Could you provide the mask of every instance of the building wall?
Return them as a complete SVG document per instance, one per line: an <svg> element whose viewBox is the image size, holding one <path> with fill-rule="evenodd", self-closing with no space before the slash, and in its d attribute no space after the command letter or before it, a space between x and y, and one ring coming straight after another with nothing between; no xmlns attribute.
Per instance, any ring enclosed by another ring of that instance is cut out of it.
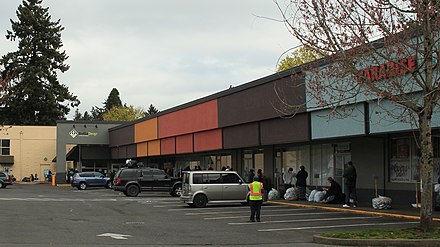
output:
<svg viewBox="0 0 440 247"><path fill-rule="evenodd" d="M10 165L0 164L0 168L2 171L6 167L10 167L9 174L12 174L17 180L21 180L24 177L28 177L32 174L36 174L40 179L44 179L44 169L50 169L53 173L55 170L55 163L52 161L56 154L56 126L2 126L0 129L0 139L10 139L10 153L14 158L14 164Z"/></svg>

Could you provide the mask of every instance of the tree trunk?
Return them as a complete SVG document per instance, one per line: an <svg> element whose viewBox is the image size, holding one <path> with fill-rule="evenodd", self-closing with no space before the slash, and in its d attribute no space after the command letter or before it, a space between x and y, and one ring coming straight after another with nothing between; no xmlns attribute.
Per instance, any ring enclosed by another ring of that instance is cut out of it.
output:
<svg viewBox="0 0 440 247"><path fill-rule="evenodd" d="M423 231L429 231L432 229L433 193L433 153L432 136L431 123L432 107L427 106L424 111L419 113L419 123L420 137L419 136L421 156L420 163L420 175L422 187L421 198L420 221L420 226Z"/></svg>

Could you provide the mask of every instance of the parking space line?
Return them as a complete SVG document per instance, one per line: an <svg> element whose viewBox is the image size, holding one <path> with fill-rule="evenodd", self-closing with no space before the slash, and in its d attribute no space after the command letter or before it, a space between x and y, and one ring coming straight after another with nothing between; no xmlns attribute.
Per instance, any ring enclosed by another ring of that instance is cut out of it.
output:
<svg viewBox="0 0 440 247"><path fill-rule="evenodd" d="M304 219L288 220L268 221L263 221L258 223L258 224L262 224L281 223L285 223L304 222L322 221L341 220L350 220L369 219L374 219L383 218L380 216L360 216L358 217L345 217L331 218L311 219ZM251 222L234 222L232 223L227 223L230 225L244 225L255 224L257 223ZM335 213L337 212L332 212Z"/></svg>
<svg viewBox="0 0 440 247"><path fill-rule="evenodd" d="M336 212L328 212L318 213L315 212L311 213L303 213L287 214L283 214L265 215L262 216L266 217L278 217L291 216L295 216L314 215L320 215L333 214ZM213 220L230 219L249 218L249 215L245 215L247 216L229 216L219 217L203 218L206 220Z"/></svg>
<svg viewBox="0 0 440 247"><path fill-rule="evenodd" d="M282 231L303 230L317 229L338 228L356 227L373 226L380 226L393 225L414 224L418 224L421 222L389 222L387 223L372 223L354 224L340 225L320 226L300 227L288 228L268 229L261 229L257 231L261 232L265 232Z"/></svg>
<svg viewBox="0 0 440 247"><path fill-rule="evenodd" d="M250 211L248 210L244 211L235 211L229 212L225 211L217 212L209 212L191 213L186 213L184 214L188 216L197 215L202 215L219 214L226 214L243 213L247 213ZM266 210L263 211L266 212L279 212L296 211L303 211L305 210L312 211L314 210L306 209L291 209L288 208L284 209Z"/></svg>
<svg viewBox="0 0 440 247"><path fill-rule="evenodd" d="M215 207L197 208L190 208L186 205L181 205L189 208L170 209L167 210L172 211L196 211L213 210L219 210L219 207ZM241 209L245 208L249 208L249 206L228 207L226 206L223 208L227 208L229 210ZM287 208L289 207L283 206L270 206L267 208ZM264 210L267 207L263 207Z"/></svg>

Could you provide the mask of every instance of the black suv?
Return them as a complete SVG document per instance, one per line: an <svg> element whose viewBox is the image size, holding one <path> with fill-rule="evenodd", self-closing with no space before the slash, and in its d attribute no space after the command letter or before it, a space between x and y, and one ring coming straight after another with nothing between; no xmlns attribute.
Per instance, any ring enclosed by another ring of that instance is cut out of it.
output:
<svg viewBox="0 0 440 247"><path fill-rule="evenodd" d="M111 187L116 191L121 191L127 196L131 197L135 197L142 191L169 191L172 196L180 196L182 191L182 185L181 178L171 177L162 170L155 168L149 168L142 167L138 168L122 168L116 173L113 181L114 185Z"/></svg>
<svg viewBox="0 0 440 247"><path fill-rule="evenodd" d="M9 175L3 172L0 172L0 188L5 188L9 185L12 185L12 179L8 176Z"/></svg>

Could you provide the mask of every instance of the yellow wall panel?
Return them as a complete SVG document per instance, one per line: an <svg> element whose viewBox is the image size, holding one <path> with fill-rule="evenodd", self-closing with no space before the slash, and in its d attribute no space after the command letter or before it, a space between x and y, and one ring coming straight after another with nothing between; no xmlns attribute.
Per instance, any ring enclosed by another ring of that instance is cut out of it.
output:
<svg viewBox="0 0 440 247"><path fill-rule="evenodd" d="M155 140L157 139L157 118L155 118L140 122L135 124L135 142L138 143L146 141Z"/></svg>
<svg viewBox="0 0 440 247"><path fill-rule="evenodd" d="M137 157L141 157L148 156L148 143L146 142L142 142L144 143L138 143L137 146Z"/></svg>
<svg viewBox="0 0 440 247"><path fill-rule="evenodd" d="M160 140L155 140L157 141L152 141L148 142L148 154L149 156L153 156L160 155Z"/></svg>

